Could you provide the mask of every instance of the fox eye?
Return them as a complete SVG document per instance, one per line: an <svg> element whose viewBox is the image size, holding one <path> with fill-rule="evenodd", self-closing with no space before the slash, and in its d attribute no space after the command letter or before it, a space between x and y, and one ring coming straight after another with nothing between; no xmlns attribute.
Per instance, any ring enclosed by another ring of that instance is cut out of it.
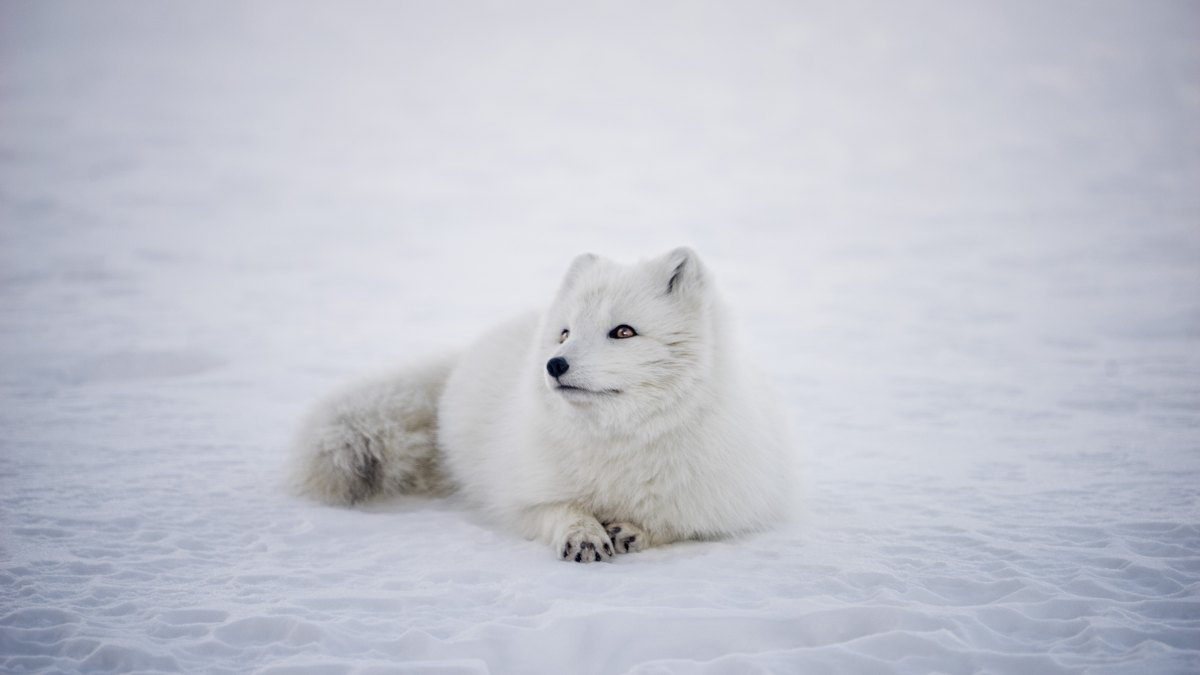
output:
<svg viewBox="0 0 1200 675"><path fill-rule="evenodd" d="M562 343L569 337L569 329L563 329L560 336L559 342Z"/></svg>
<svg viewBox="0 0 1200 675"><path fill-rule="evenodd" d="M632 327L623 324L611 330L608 337L616 339L624 339L633 337L637 335L636 331Z"/></svg>

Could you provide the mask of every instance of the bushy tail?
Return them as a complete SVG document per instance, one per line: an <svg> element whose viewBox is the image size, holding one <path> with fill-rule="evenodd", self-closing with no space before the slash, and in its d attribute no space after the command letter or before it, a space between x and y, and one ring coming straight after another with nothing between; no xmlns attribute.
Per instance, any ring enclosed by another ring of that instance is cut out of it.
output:
<svg viewBox="0 0 1200 675"><path fill-rule="evenodd" d="M354 504L371 498L401 494L439 494L449 490L449 483L443 471L436 443L437 403L454 362L452 357L401 371L391 376L357 384L327 399L315 407L303 425L297 442L298 450L293 462L292 481L299 492L328 503Z"/></svg>

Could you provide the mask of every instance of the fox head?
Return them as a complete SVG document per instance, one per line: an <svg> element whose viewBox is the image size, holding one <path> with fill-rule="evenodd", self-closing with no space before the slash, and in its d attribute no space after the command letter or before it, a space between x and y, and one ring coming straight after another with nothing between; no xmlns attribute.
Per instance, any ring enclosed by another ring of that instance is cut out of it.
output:
<svg viewBox="0 0 1200 675"><path fill-rule="evenodd" d="M621 420L626 428L630 421L644 420L666 408L680 405L708 374L715 341L713 292L706 272L697 255L690 248L678 248L663 256L627 266L588 253L573 260L553 303L544 318L537 339L537 363L550 403L565 415L582 415L598 423Z"/></svg>

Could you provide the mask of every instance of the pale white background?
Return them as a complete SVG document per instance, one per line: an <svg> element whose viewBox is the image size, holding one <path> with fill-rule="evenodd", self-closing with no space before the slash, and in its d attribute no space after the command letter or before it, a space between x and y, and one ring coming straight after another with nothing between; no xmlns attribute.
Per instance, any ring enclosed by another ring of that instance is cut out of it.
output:
<svg viewBox="0 0 1200 675"><path fill-rule="evenodd" d="M1200 665L1200 9L1188 2L649 3L0 3L0 671L525 672L1195 672ZM737 310L748 353L776 380L807 458L804 519L773 532L728 542L678 545L591 567L559 564L549 550L499 531L450 499L338 510L293 499L278 484L298 418L313 400L348 379L463 345L491 323L547 301L571 256L588 250L631 261L683 244L699 250Z"/></svg>

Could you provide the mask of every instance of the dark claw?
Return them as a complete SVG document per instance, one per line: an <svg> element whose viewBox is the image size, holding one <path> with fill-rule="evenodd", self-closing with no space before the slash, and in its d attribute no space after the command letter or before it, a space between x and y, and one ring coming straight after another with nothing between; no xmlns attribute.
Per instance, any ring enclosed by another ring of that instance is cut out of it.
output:
<svg viewBox="0 0 1200 675"><path fill-rule="evenodd" d="M636 541L636 535L634 535L625 540L624 544L625 546L625 552L629 552L631 544Z"/></svg>
<svg viewBox="0 0 1200 675"><path fill-rule="evenodd" d="M583 550L589 550L595 548L594 543L589 541L585 541L580 544L580 548Z"/></svg>
<svg viewBox="0 0 1200 675"><path fill-rule="evenodd" d="M613 553L611 546L609 544L605 544L603 548L605 553L610 556L614 554Z"/></svg>
<svg viewBox="0 0 1200 675"><path fill-rule="evenodd" d="M582 562L582 552L576 554L575 559L576 562Z"/></svg>
<svg viewBox="0 0 1200 675"><path fill-rule="evenodd" d="M569 556L570 546L570 544L565 544L561 554L561 557L565 559Z"/></svg>
<svg viewBox="0 0 1200 675"><path fill-rule="evenodd" d="M608 530L608 534L612 535L619 534L622 530L623 529L619 526L615 526Z"/></svg>

